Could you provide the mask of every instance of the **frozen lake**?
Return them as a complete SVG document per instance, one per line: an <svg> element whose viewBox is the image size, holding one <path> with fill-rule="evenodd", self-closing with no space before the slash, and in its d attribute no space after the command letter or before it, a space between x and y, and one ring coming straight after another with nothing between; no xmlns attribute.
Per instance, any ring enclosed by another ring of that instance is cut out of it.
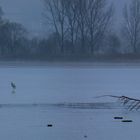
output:
<svg viewBox="0 0 140 140"><path fill-rule="evenodd" d="M73 66L58 65L40 66L12 66L2 65L0 68L0 135L3 140L50 140L80 140L84 139L105 140L139 140L140 134L139 132L140 128L140 111L128 111L119 106L119 103L116 103L116 99L108 98L95 99L94 97L106 94L119 95L124 95L136 98L140 98L140 67L138 66L91 66L86 65L82 66L75 65ZM133 123L122 123L121 121L112 119L116 116L122 116L126 119L132 119ZM12 80L16 84L17 88L15 93L13 95L10 83ZM52 127L47 127L47 124L52 124Z"/></svg>

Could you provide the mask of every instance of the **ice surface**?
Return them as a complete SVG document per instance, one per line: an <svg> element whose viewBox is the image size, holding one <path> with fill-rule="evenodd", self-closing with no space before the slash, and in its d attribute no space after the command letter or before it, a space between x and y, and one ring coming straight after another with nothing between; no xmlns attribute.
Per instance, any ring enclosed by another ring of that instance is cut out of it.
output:
<svg viewBox="0 0 140 140"><path fill-rule="evenodd" d="M9 67L3 66L5 67L0 67L0 103L42 103L76 102L93 102L98 100L93 97L106 94L121 95L125 95L140 98L140 67L120 67L122 68L106 67L101 68L99 67L65 67L61 66L51 67L38 67L40 66L34 67ZM17 85L16 94L11 94L12 90L10 83L12 81Z"/></svg>
<svg viewBox="0 0 140 140"><path fill-rule="evenodd" d="M107 66L101 67L80 67L76 66L72 67L55 66L37 66L9 67L5 65L0 67L0 136L2 140L74 140L90 139L99 140L139 140L140 134L139 132L140 128L140 120L139 122L140 111L135 111L131 112L121 108L117 108L113 105L116 104L116 99L108 98L107 97L99 99L94 97L106 94L119 95L124 95L136 98L140 98L140 67L105 67ZM114 116L121 116L125 119L130 119L134 121L131 123L124 123L119 120L114 120ZM10 84L12 80L17 86L16 92L12 94L12 88ZM52 124L52 127L47 127L47 124Z"/></svg>
<svg viewBox="0 0 140 140"><path fill-rule="evenodd" d="M3 140L17 140L21 139L26 140L47 140L45 139L53 140L80 140L85 139L84 136L86 135L88 140L94 139L97 140L135 140L139 140L140 135L139 131L140 127L140 122L139 120L140 112L129 112L129 113L124 110L116 109L80 109L53 107L33 107L23 108L25 107L17 108L4 108L4 107L0 109L0 135ZM134 121L131 123L124 123L119 120L114 120L114 116L122 116L126 119L131 119ZM47 127L48 124L52 124L52 127Z"/></svg>

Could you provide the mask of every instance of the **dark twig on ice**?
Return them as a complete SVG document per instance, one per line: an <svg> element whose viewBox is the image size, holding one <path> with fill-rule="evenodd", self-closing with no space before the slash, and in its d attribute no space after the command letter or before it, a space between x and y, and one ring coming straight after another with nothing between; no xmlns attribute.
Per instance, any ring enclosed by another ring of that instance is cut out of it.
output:
<svg viewBox="0 0 140 140"><path fill-rule="evenodd" d="M140 108L140 99L131 98L126 96L120 96L108 95L105 95L101 96L94 97L96 98L107 97L111 97L119 99L119 101L121 101L123 105L127 106L128 110L132 111L132 110L136 109L134 110L139 110Z"/></svg>

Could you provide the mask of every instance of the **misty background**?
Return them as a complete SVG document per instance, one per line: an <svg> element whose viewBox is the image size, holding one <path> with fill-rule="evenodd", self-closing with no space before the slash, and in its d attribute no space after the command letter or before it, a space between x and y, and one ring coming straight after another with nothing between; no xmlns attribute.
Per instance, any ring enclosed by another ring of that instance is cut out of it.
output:
<svg viewBox="0 0 140 140"><path fill-rule="evenodd" d="M32 35L37 36L35 35L40 35L44 34L44 22L42 18L43 8L44 10L43 1L43 0L24 0L11 0L13 1L7 0L0 0L0 4L3 9L4 13L4 17L9 19L12 21L20 23L24 25L32 34ZM129 3L130 0L107 0L111 3L113 3L116 9L115 10L115 18L116 26L120 27L119 26L119 23L123 20L122 17L122 9L125 3Z"/></svg>
<svg viewBox="0 0 140 140"><path fill-rule="evenodd" d="M54 12L56 14L54 20L52 13L49 9L48 5L49 0L11 0L13 1L5 0L0 0L0 5L3 13L2 17L2 21L5 25L1 32L5 32L5 36L6 37L2 36L0 45L1 59L30 59L59 60L57 59L64 60L94 60L105 59L110 60L110 58L121 59L139 59L139 32L135 39L130 36L126 36L129 34L126 26L129 21L132 14L130 8L133 4L139 0L102 0L98 1L106 4L100 4L100 6L102 13L96 12L101 14L96 18L97 23L100 17L103 23L99 23L95 27L95 29L90 29L89 25L90 21L89 22L90 17L86 19L88 12L83 14L82 16L86 15L80 19L80 14L76 13L76 18L72 20L77 23L75 23L73 38L70 32L70 23L67 8L63 10L66 10L65 16L64 23L59 20L59 13L56 9L55 4L51 1ZM81 26L85 26L86 29L80 30L80 22ZM125 10L129 16L127 17L124 13ZM7 37L8 31L11 36ZM81 7L83 12L85 7ZM58 0L59 3L64 1ZM94 37L89 35L95 34ZM80 3L79 5L79 13L80 11ZM91 23L92 28L94 23ZM76 3L76 0L72 2ZM56 20L56 26L54 25ZM76 31L77 26L78 30ZM125 9L125 5L127 8Z"/></svg>

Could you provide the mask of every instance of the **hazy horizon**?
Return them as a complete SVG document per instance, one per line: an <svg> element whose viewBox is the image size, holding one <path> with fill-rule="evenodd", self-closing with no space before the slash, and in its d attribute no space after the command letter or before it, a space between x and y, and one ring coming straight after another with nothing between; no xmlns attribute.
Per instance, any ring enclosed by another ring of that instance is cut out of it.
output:
<svg viewBox="0 0 140 140"><path fill-rule="evenodd" d="M25 0L11 0L13 1L7 0L0 0L0 5L2 8L4 12L4 18L9 19L9 20L23 24L28 30L32 34L36 36L38 36L44 34L44 27L42 14L43 12L43 0L29 0L31 1ZM124 5L124 3L128 2L128 0L120 0L116 1L112 0L108 0L108 1L113 2L116 9L115 10L115 20L114 24L118 27L121 22L122 18L122 9Z"/></svg>

